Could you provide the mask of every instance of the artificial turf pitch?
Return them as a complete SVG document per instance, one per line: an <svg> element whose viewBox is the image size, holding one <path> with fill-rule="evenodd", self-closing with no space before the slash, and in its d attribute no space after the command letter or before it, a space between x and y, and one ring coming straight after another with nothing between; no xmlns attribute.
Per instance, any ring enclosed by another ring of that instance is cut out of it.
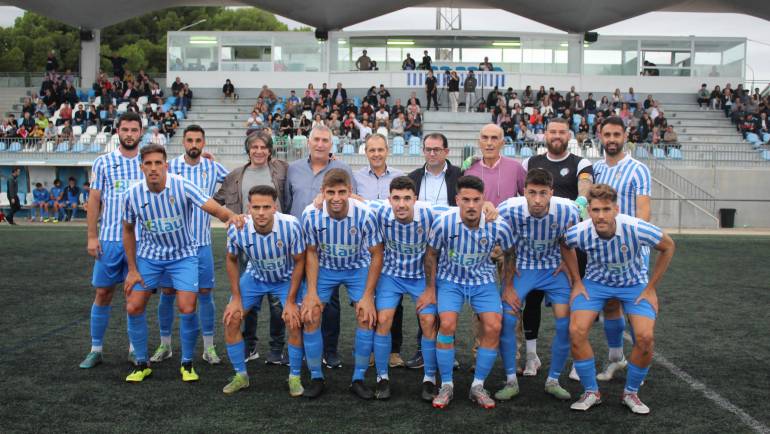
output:
<svg viewBox="0 0 770 434"><path fill-rule="evenodd" d="M521 396L490 411L477 408L465 397L473 375L467 370L471 362L470 315L466 310L459 326L457 347L462 369L455 372L455 399L447 409L437 411L419 399L422 370L391 369L393 396L388 402L362 402L348 392L352 367L351 342L354 326L352 309L343 304L340 350L345 367L326 373L327 391L319 400L289 398L286 381L288 367L266 366L262 359L248 363L251 387L230 397L220 391L232 374L218 321L216 343L224 364L211 367L200 359L201 343L196 350L196 368L202 379L196 384L183 384L178 371L179 339L175 320L174 358L153 366L153 375L140 385L123 382L128 372L126 324L122 291L116 291L109 327L105 339L105 363L88 371L76 367L90 347L89 313L94 294L90 282L92 261L85 251L85 227L0 227L0 296L2 308L0 318L0 432L237 432L436 432L696 432L751 432L749 426L655 362L639 395L652 409L651 416L635 416L619 403L623 379L600 385L605 403L587 413L571 413L568 402L559 402L543 393L553 330L552 314L544 310L539 349L543 367L536 378L520 378ZM661 309L656 329L656 348L664 357L764 425L770 427L770 349L768 345L770 286L770 238L738 236L678 236L676 257L658 290ZM214 230L217 277L216 301L219 318L229 295L223 265L224 231ZM402 355L406 358L414 352L416 319L409 313L404 320L405 340ZM148 308L150 353L158 344L156 311L157 297L153 297ZM606 345L600 324L594 326L592 340L600 367L606 359ZM494 392L504 379L500 360L487 381L487 388ZM267 308L260 316L260 353L267 352ZM566 367L561 381L576 399L581 387L567 378ZM373 386L374 369L369 369L366 381ZM413 302L405 301L405 312L413 312Z"/></svg>

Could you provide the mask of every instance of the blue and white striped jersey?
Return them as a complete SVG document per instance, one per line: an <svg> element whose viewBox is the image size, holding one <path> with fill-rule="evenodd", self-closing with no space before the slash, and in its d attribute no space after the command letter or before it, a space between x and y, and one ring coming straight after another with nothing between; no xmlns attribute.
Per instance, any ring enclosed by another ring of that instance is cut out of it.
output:
<svg viewBox="0 0 770 434"><path fill-rule="evenodd" d="M251 216L246 217L244 227L239 230L232 224L227 230L227 251L236 256L240 251L248 257L246 272L259 281L273 283L289 281L295 265L293 256L301 254L305 251L304 235L298 220L289 214L275 213L272 230L269 234L263 235L256 231Z"/></svg>
<svg viewBox="0 0 770 434"><path fill-rule="evenodd" d="M167 174L165 189L159 193L154 193L149 190L146 181L132 187L125 195L125 220L141 228L137 251L137 256L148 259L161 260L176 260L197 254L197 246L193 238L191 224L187 217L192 207L201 207L210 198L191 182L177 175Z"/></svg>
<svg viewBox="0 0 770 434"><path fill-rule="evenodd" d="M564 198L553 196L550 201L548 213L541 218L536 218L529 213L526 197L509 198L498 206L499 215L511 228L516 241L516 269L532 269L537 270L557 268L561 262L560 241L568 229L579 221L579 211L573 201Z"/></svg>
<svg viewBox="0 0 770 434"><path fill-rule="evenodd" d="M186 163L183 155L170 161L168 172L179 175L190 181L208 196L213 196L216 191L217 184L223 182L228 173L227 169L221 164L202 157L197 165L192 166ZM188 217L191 221L193 236L198 246L205 246L211 244L211 235L210 230L211 216L198 207L192 207L191 213Z"/></svg>
<svg viewBox="0 0 770 434"><path fill-rule="evenodd" d="M339 220L332 218L328 213L325 201L322 209L316 209L312 204L305 208L302 215L302 224L307 246L317 246L319 265L327 269L338 270L354 269L369 266L371 259L368 249L373 246L382 243L382 236L376 225L374 214L364 203L353 199L349 199L347 216Z"/></svg>
<svg viewBox="0 0 770 434"><path fill-rule="evenodd" d="M586 252L588 260L584 278L612 287L626 287L641 284L646 284L648 280L644 259L645 251L659 244L663 236L662 230L655 226L638 218L622 214L618 214L616 218L616 230L614 236L610 239L604 239L599 237L591 220L584 221L567 230L566 243L571 248L580 248Z"/></svg>
<svg viewBox="0 0 770 434"><path fill-rule="evenodd" d="M440 252L438 266L437 279L446 280L465 285L480 285L495 282L496 274L496 268L489 256L496 245L500 245L503 250L507 250L514 246L514 236L509 226L500 217L493 221L486 221L482 212L479 228L471 229L462 222L459 208L454 208L440 215L433 223L427 244Z"/></svg>
<svg viewBox="0 0 770 434"><path fill-rule="evenodd" d="M377 226L382 233L384 245L384 254L383 273L391 276L414 279L424 278L424 256L431 227L436 218L442 213L450 209L449 207L439 206L431 206L429 202L416 202L414 208L414 220L407 224L400 223L396 218L389 202L367 201L367 204L374 210Z"/></svg>
<svg viewBox="0 0 770 434"><path fill-rule="evenodd" d="M626 154L624 158L615 165L611 167L607 165L606 160L599 161L593 165L594 179L594 184L608 184L616 190L618 195L618 202L620 213L632 216L636 216L636 200L637 196L651 196L651 176L649 168L644 164L632 158L630 154Z"/></svg>
<svg viewBox="0 0 770 434"><path fill-rule="evenodd" d="M122 241L122 225L124 214L125 193L132 187L144 179L144 175L141 169L141 160L139 156L132 158L125 158L118 149L110 153L97 157L93 164L90 188L101 192L101 201L102 211L100 219L99 241Z"/></svg>

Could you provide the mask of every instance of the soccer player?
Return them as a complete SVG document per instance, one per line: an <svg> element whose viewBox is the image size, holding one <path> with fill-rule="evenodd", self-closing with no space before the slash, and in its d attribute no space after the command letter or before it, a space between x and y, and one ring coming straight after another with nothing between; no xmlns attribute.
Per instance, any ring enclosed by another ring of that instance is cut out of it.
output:
<svg viewBox="0 0 770 434"><path fill-rule="evenodd" d="M36 187L33 191L32 220L34 221L35 210L38 210L38 221L41 222L48 221L48 201L50 197L50 192L43 187L42 183L36 182Z"/></svg>
<svg viewBox="0 0 770 434"><path fill-rule="evenodd" d="M65 221L71 221L73 217L74 213L77 209L79 204L80 198L80 190L78 186L74 177L70 177L68 180L68 186L64 189L62 197L64 198L63 207L66 213Z"/></svg>
<svg viewBox="0 0 770 434"><path fill-rule="evenodd" d="M629 361L622 401L635 414L647 414L651 410L638 398L638 391L647 373L653 357L653 332L658 309L657 286L669 266L675 250L675 245L672 239L659 228L641 219L620 213L617 192L605 183L592 186L588 196L590 220L584 221L566 231L566 245L571 248L579 247L587 253L588 259L585 281L574 277L571 301L570 336L574 363L584 389L581 399L572 404L571 409L584 411L601 402L601 397L596 380L596 367L588 335L597 316L609 299L618 299L629 316L635 338ZM646 249L654 248L660 252L651 276L648 280L645 262Z"/></svg>
<svg viewBox="0 0 770 434"><path fill-rule="evenodd" d="M651 176L649 168L624 151L624 147L627 137L622 119L618 117L608 117L601 124L600 137L604 147L605 159L596 163L594 167L595 184L609 184L617 193L619 212L649 222L651 217ZM609 362L603 372L597 376L600 381L610 381L617 371L625 369L627 363L623 349L623 334L625 330L625 321L620 304L617 300L611 300L604 309L604 329L609 349ZM647 272L649 263L649 249L645 247L644 271Z"/></svg>
<svg viewBox="0 0 770 434"><path fill-rule="evenodd" d="M49 209L53 209L53 217L50 219L53 223L59 223L59 217L63 215L64 202L63 195L63 189L61 185L61 181L55 178L53 187L50 190L50 196L48 204ZM47 223L49 220L46 220Z"/></svg>
<svg viewBox="0 0 770 434"><path fill-rule="evenodd" d="M228 230L226 268L231 288L231 298L224 314L225 334L228 356L236 372L230 383L223 388L224 394L231 394L250 385L244 357L245 346L240 329L244 316L252 308L259 310L264 296L270 294L277 296L283 305L283 315L289 335L288 344L290 374L288 380L290 397L303 396L303 389L300 377L304 352L302 345L302 322L300 312L297 306L299 302L298 291L303 278L305 262L305 240L299 221L293 216L277 212L278 193L273 186L262 185L251 188L248 193L249 214L242 229L231 226ZM306 333L316 332L320 323L320 311L315 311L315 318L306 325ZM320 346L312 362L309 356L308 361L317 375L321 371ZM244 273L239 277L239 253L248 257L248 264Z"/></svg>
<svg viewBox="0 0 770 434"><path fill-rule="evenodd" d="M79 368L91 368L102 362L103 338L108 325L115 285L124 281L127 271L127 264L122 239L122 223L124 208L124 194L129 188L143 179L138 152L138 145L142 134L141 117L133 112L125 112L119 119L116 127L119 140L118 150L98 157L94 162L92 169L92 183L88 199L87 226L87 252L96 259L93 270L92 284L96 292L90 315L91 350L81 364ZM129 360L134 361L133 352L129 352Z"/></svg>
<svg viewBox="0 0 770 434"><path fill-rule="evenodd" d="M432 225L425 260L426 287L424 293L425 302L432 302L437 296L437 305L440 318L440 327L436 341L436 356L442 382L440 390L432 403L435 408L445 408L453 398L453 364L455 357L454 338L458 316L466 299L480 319L482 329L473 380L469 395L470 399L485 408L495 408L495 402L484 388L484 382L497 358L502 312L500 293L496 283L496 268L490 257L495 246L500 246L506 258L502 280L505 290L511 290L513 266L514 240L510 227L501 219L486 221L482 211L484 184L478 177L464 176L458 179L456 202L459 208L442 214Z"/></svg>
<svg viewBox="0 0 770 434"><path fill-rule="evenodd" d="M211 216L198 207L192 207L187 218L192 226L193 238L197 246L199 291L198 296L198 310L203 340L203 359L211 364L217 364L221 362L214 345L215 306L213 296L211 292L215 285L213 256L211 246L211 235L210 230ZM214 196L217 184L223 182L229 172L222 165L207 158L201 158L205 145L205 131L199 125L190 125L184 129L182 141L185 153L169 162L169 173L181 176L194 184L209 197ZM150 359L152 363L160 362L172 356L171 337L174 319L175 291L172 289L168 278L164 278L158 306L158 321L160 332L160 345Z"/></svg>
<svg viewBox="0 0 770 434"><path fill-rule="evenodd" d="M497 400L508 400L519 394L516 372L516 326L518 315L529 292L535 289L543 290L554 309L556 335L552 344L551 366L545 384L545 392L559 399L568 400L571 394L559 385L559 378L569 353L569 298L571 287L562 263L569 262L568 271L577 273L577 259L573 251L561 246L561 241L568 228L579 222L579 211L571 200L553 196L553 179L549 172L543 169L535 168L528 172L525 180L524 197L511 198L500 204L498 208L503 219L511 228L516 241L516 273L513 279L513 286L503 291L503 327L500 339L500 349L506 373L506 385L494 395Z"/></svg>
<svg viewBox="0 0 770 434"><path fill-rule="evenodd" d="M147 346L147 326L145 308L153 289L159 288L163 274L168 274L177 293L177 301L180 314L180 331L182 352L180 373L184 382L196 381L200 378L193 368L192 360L199 329L198 317L195 313L198 287L198 267L197 244L193 236L192 221L188 219L192 207L197 207L227 223L242 227L244 219L215 202L191 182L177 175L167 173L166 151L163 146L150 144L140 150L141 168L146 180L130 188L125 195L123 233L123 240L128 267L124 285L128 318L128 334L135 351L137 364L126 378L126 382L140 382L152 373L148 363ZM139 242L135 237L136 225L141 227Z"/></svg>
<svg viewBox="0 0 770 434"><path fill-rule="evenodd" d="M303 212L302 223L307 245L306 268L306 293L303 297L303 312L312 312L329 302L333 289L342 284L346 287L349 299L354 305L357 323L354 351L355 356L353 376L350 391L362 399L374 399L374 393L363 383L372 350L376 311L374 301L375 289L383 264L383 248L381 231L377 228L373 213L366 205L351 198L352 188L350 175L343 169L330 169L323 177L321 189L324 199L322 209L318 209L311 203ZM316 356L308 351L308 347L316 348L322 340L320 333L304 334L308 361Z"/></svg>

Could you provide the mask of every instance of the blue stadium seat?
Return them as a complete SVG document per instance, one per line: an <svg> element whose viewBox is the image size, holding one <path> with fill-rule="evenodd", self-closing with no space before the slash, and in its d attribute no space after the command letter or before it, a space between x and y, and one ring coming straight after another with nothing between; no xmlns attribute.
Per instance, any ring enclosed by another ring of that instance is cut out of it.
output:
<svg viewBox="0 0 770 434"><path fill-rule="evenodd" d="M444 65L442 66L441 66L438 68L442 71L451 71L451 67Z"/></svg>
<svg viewBox="0 0 770 434"><path fill-rule="evenodd" d="M763 150L761 154L762 159L766 161L770 161L770 150Z"/></svg>
<svg viewBox="0 0 770 434"><path fill-rule="evenodd" d="M640 159L648 159L649 157L649 153L646 148L640 146L636 148L635 154L635 158Z"/></svg>
<svg viewBox="0 0 770 434"><path fill-rule="evenodd" d="M676 160L682 160L683 156L681 150L676 148L670 148L668 153L668 157L671 159Z"/></svg>
<svg viewBox="0 0 770 434"><path fill-rule="evenodd" d="M458 66L454 69L457 71L466 71L466 67L464 66Z"/></svg>
<svg viewBox="0 0 770 434"><path fill-rule="evenodd" d="M164 113L170 111L172 107L174 105L167 101L167 102L163 104L162 108L162 112Z"/></svg>
<svg viewBox="0 0 770 434"><path fill-rule="evenodd" d="M284 108L284 104L280 103L277 103L273 106L272 113L274 116L279 109L283 112Z"/></svg>
<svg viewBox="0 0 770 434"><path fill-rule="evenodd" d="M91 100L94 98L95 98L96 94L94 90L95 89L89 89L87 95L88 99Z"/></svg>
<svg viewBox="0 0 770 434"><path fill-rule="evenodd" d="M11 152L19 152L22 150L22 146L20 142L12 142L8 150Z"/></svg>
<svg viewBox="0 0 770 434"><path fill-rule="evenodd" d="M420 137L416 136L411 136L409 140L409 155L414 156L422 155L421 154L421 141Z"/></svg>
<svg viewBox="0 0 770 434"><path fill-rule="evenodd" d="M106 120L107 118L108 113L107 110L101 110L99 113L100 119L102 120Z"/></svg>
<svg viewBox="0 0 770 434"><path fill-rule="evenodd" d="M339 147L340 143L340 139L339 136L333 135L332 138L332 148L331 152L336 154L340 151Z"/></svg>
<svg viewBox="0 0 770 434"><path fill-rule="evenodd" d="M184 120L185 118L184 112L178 110L174 112L178 120Z"/></svg>
<svg viewBox="0 0 770 434"><path fill-rule="evenodd" d="M177 98L173 96L171 96L167 98L166 103L172 105L176 104L177 100Z"/></svg>
<svg viewBox="0 0 770 434"><path fill-rule="evenodd" d="M67 141L61 141L57 146L55 150L55 152L60 153L69 152L69 142Z"/></svg>
<svg viewBox="0 0 770 434"><path fill-rule="evenodd" d="M439 68L435 65L432 65L431 68L431 70L436 71L438 71Z"/></svg>
<svg viewBox="0 0 770 434"><path fill-rule="evenodd" d="M4 142L0 142L0 152L6 151L7 149L7 144Z"/></svg>
<svg viewBox="0 0 770 434"><path fill-rule="evenodd" d="M354 96L353 99L354 105L358 108L360 108L362 103L360 97L356 96Z"/></svg>
<svg viewBox="0 0 770 434"><path fill-rule="evenodd" d="M507 157L515 157L516 155L516 150L515 146L510 145L506 144L503 149L503 155Z"/></svg>
<svg viewBox="0 0 770 434"><path fill-rule="evenodd" d="M466 69L469 71L474 71L474 72L479 70L477 66L470 66Z"/></svg>
<svg viewBox="0 0 770 434"><path fill-rule="evenodd" d="M392 139L392 151L393 155L403 155L405 150L405 142L403 137L401 136L397 136Z"/></svg>
<svg viewBox="0 0 770 434"><path fill-rule="evenodd" d="M493 66L493 71L498 72L503 72L503 69L499 66L495 66L494 68Z"/></svg>
<svg viewBox="0 0 770 434"><path fill-rule="evenodd" d="M17 119L17 127L21 127L23 123L23 118L21 117Z"/></svg>
<svg viewBox="0 0 770 434"><path fill-rule="evenodd" d="M520 155L521 158L525 158L532 157L534 153L533 152L531 148L527 146L525 146L521 148Z"/></svg>
<svg viewBox="0 0 770 434"><path fill-rule="evenodd" d="M596 116L596 115L592 113L587 115L587 123L592 126L593 126Z"/></svg>
<svg viewBox="0 0 770 434"><path fill-rule="evenodd" d="M656 159L665 159L665 153L663 149L657 147L653 149L653 157Z"/></svg>
<svg viewBox="0 0 770 434"><path fill-rule="evenodd" d="M506 146L511 145L514 143L512 137L508 136L504 136L504 143Z"/></svg>
<svg viewBox="0 0 770 434"><path fill-rule="evenodd" d="M349 142L345 142L342 148L342 153L345 155L351 155L355 154L355 148L353 144Z"/></svg>
<svg viewBox="0 0 770 434"><path fill-rule="evenodd" d="M80 153L85 152L85 148L86 149L83 143L79 142L73 146L72 151L74 153Z"/></svg>
<svg viewBox="0 0 770 434"><path fill-rule="evenodd" d="M298 135L293 138L292 143L292 147L295 149L303 150L307 148L307 137L303 135Z"/></svg>
<svg viewBox="0 0 770 434"><path fill-rule="evenodd" d="M91 145L88 151L88 152L93 153L100 153L102 152L102 148L101 144L97 141L94 141Z"/></svg>

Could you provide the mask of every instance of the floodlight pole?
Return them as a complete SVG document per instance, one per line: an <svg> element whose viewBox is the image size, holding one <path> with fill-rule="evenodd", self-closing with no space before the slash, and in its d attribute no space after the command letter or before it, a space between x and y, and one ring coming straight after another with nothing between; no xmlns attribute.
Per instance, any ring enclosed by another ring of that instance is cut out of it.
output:
<svg viewBox="0 0 770 434"><path fill-rule="evenodd" d="M200 20L195 22L191 24L184 26L181 28L176 31L183 31L197 25L207 21L207 19L202 19Z"/></svg>

